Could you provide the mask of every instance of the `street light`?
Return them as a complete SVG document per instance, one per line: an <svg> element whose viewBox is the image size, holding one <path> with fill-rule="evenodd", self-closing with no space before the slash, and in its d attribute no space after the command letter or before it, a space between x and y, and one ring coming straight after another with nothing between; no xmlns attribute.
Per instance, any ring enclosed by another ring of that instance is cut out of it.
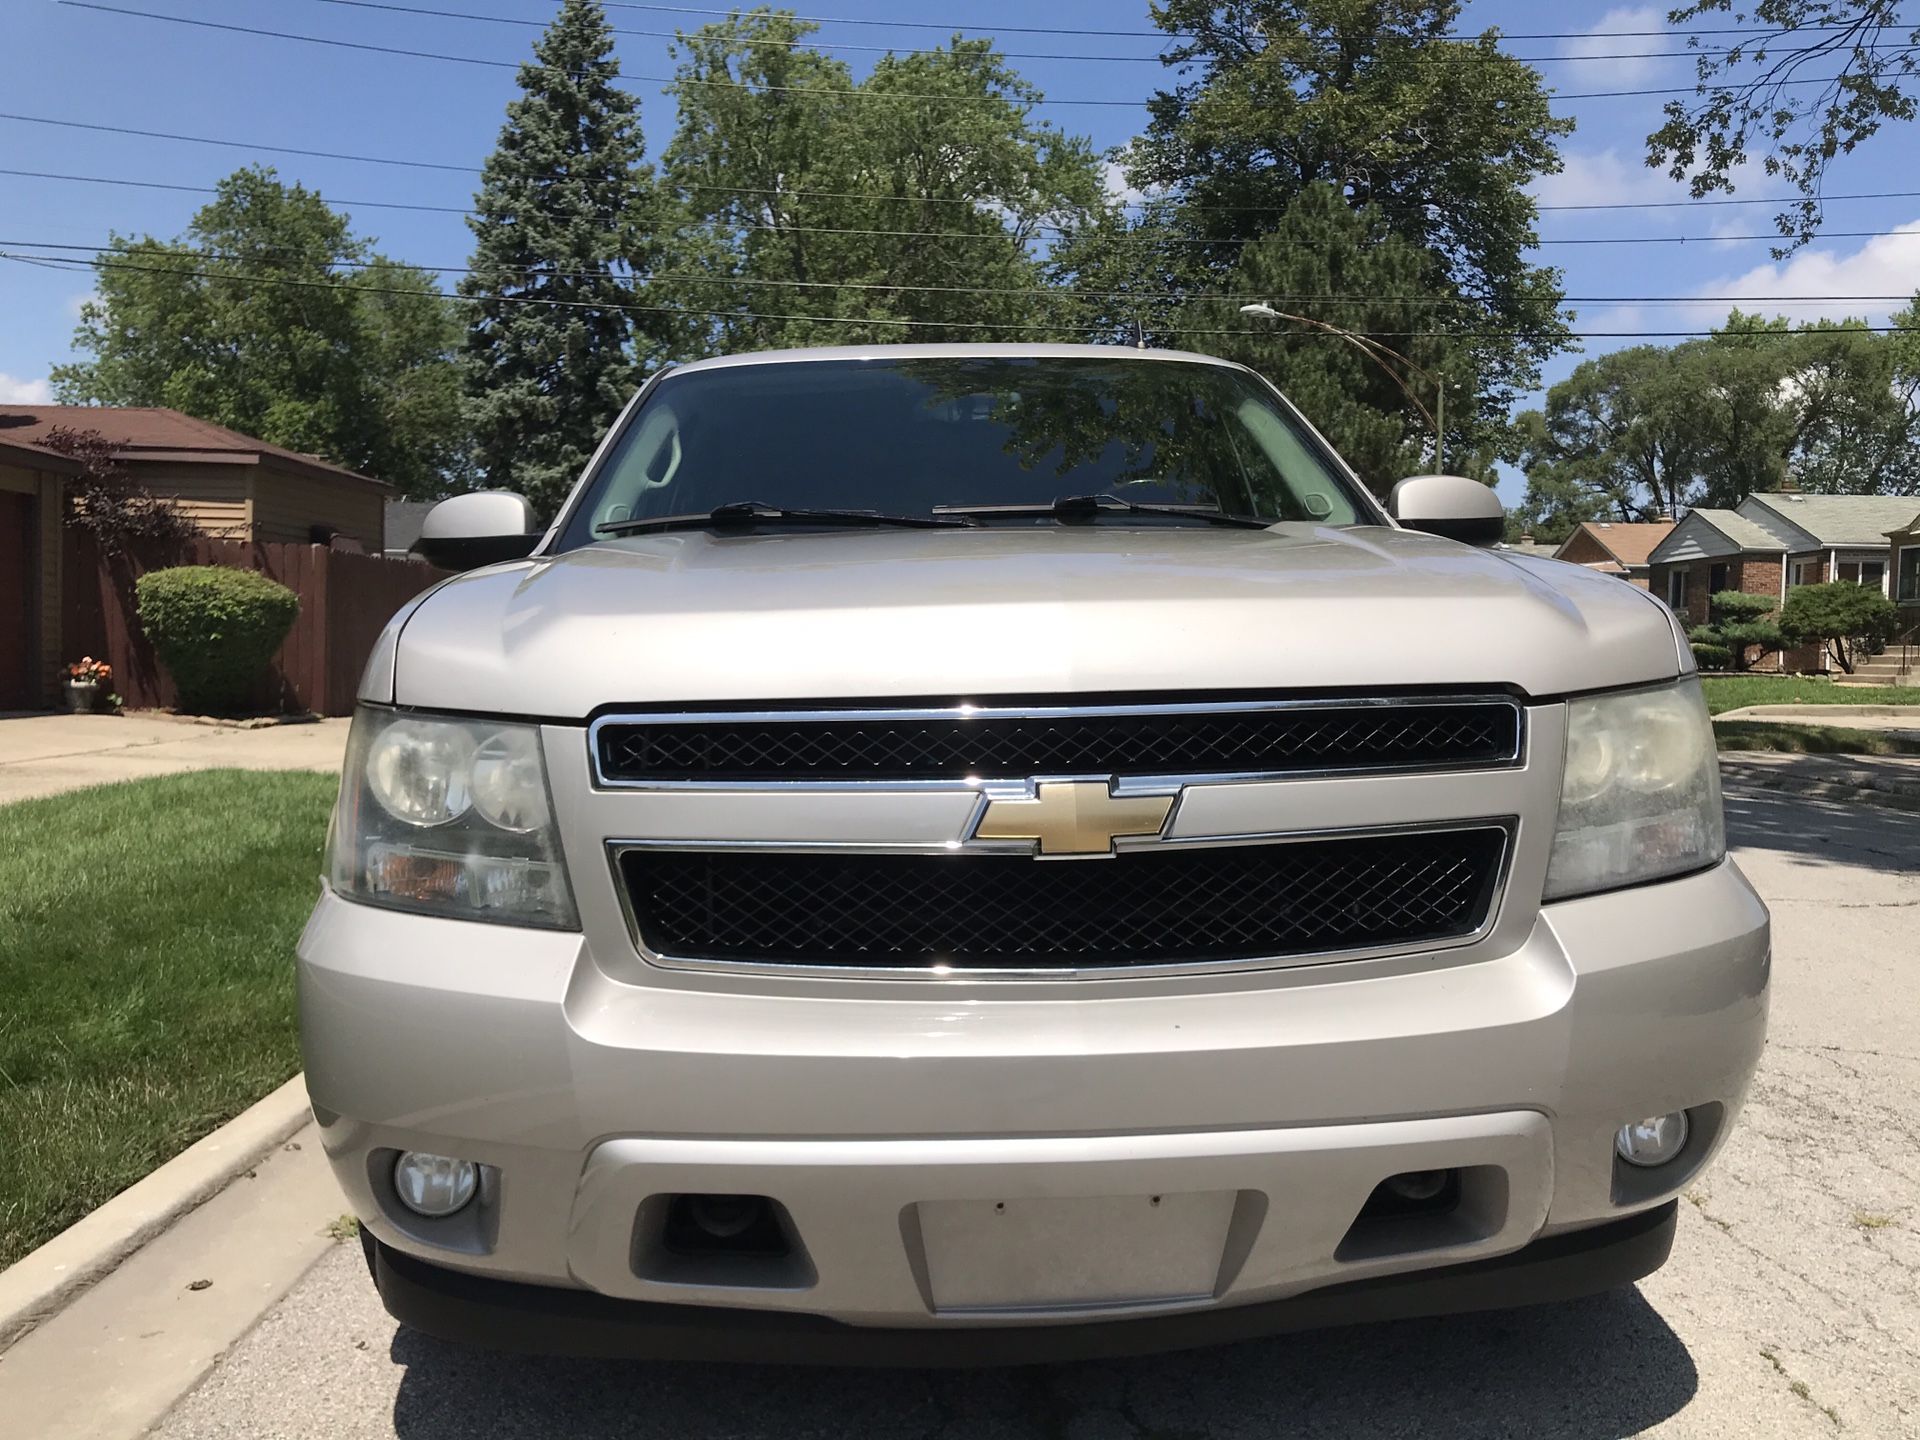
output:
<svg viewBox="0 0 1920 1440"><path fill-rule="evenodd" d="M1380 367L1399 388L1428 424L1435 441L1434 470L1444 473L1444 413L1445 387L1440 378L1407 356L1379 342L1316 318L1279 311L1266 302L1241 305L1240 314L1307 325L1345 339ZM1382 359L1383 355L1396 359L1432 383L1436 399L1435 408L1431 411L1407 384L1404 378Z"/></svg>

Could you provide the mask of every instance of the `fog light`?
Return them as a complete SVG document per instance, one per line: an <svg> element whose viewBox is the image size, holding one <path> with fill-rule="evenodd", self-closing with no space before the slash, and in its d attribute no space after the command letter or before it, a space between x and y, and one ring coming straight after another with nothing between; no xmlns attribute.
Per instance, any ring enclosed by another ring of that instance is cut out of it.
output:
<svg viewBox="0 0 1920 1440"><path fill-rule="evenodd" d="M472 1199L478 1184L478 1169L473 1162L419 1152L404 1152L394 1163L393 1182L398 1198L411 1211L425 1218L442 1218L456 1213Z"/></svg>
<svg viewBox="0 0 1920 1440"><path fill-rule="evenodd" d="M1660 1166L1673 1160L1685 1147L1689 1132L1688 1118L1683 1111L1635 1121L1621 1127L1616 1136L1615 1147L1620 1158L1630 1164L1647 1168Z"/></svg>

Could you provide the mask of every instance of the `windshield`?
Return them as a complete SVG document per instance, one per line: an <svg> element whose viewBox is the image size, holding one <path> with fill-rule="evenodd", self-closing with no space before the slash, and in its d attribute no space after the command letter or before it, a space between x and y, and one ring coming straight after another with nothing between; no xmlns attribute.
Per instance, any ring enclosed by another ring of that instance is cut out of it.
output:
<svg viewBox="0 0 1920 1440"><path fill-rule="evenodd" d="M1265 386L1239 370L1217 365L1122 358L979 357L776 362L665 376L630 422L566 527L562 549L606 538L604 527L661 517L693 515L749 499L778 507L868 510L925 517L947 507L1045 506L1063 497L1102 494L1140 505L1189 507L1258 518L1343 525L1373 521L1345 478ZM1118 511L1130 523L1180 523L1178 517L1145 517Z"/></svg>

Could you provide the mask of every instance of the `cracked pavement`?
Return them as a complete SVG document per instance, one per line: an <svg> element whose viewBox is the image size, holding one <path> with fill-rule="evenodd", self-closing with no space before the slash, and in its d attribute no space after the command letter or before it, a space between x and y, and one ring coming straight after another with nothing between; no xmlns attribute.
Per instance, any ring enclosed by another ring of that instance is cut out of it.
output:
<svg viewBox="0 0 1920 1440"><path fill-rule="evenodd" d="M1736 855L1774 910L1776 967L1770 1044L1735 1136L1720 1161L1687 1192L1674 1259L1639 1287L1571 1304L1478 1316L1331 1331L1152 1359L1003 1372L870 1372L648 1365L523 1359L461 1350L397 1328L380 1307L354 1244L333 1250L156 1430L166 1440L319 1436L451 1440L482 1436L651 1437L702 1440L827 1436L1122 1440L1361 1436L1720 1437L1920 1436L1920 924L1920 815L1730 787L1727 808Z"/></svg>

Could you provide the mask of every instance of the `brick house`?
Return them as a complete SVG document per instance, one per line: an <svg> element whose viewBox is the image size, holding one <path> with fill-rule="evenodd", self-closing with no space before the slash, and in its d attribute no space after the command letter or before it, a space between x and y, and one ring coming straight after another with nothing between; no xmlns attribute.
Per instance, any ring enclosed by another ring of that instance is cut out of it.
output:
<svg viewBox="0 0 1920 1440"><path fill-rule="evenodd" d="M1692 626L1708 624L1711 594L1727 589L1768 596L1783 605L1790 588L1834 579L1870 585L1898 598L1895 580L1904 550L1894 533L1920 523L1913 498L1845 495L1811 495L1788 491L1751 495L1734 509L1701 508L1690 511L1650 555L1651 588ZM1814 647L1809 647L1765 660L1760 668L1823 670L1826 658ZM1913 589L1920 598L1920 552L1905 562L1914 568Z"/></svg>
<svg viewBox="0 0 1920 1440"><path fill-rule="evenodd" d="M1649 589L1650 557L1653 551L1676 528L1673 520L1664 518L1653 522L1622 522L1590 521L1581 523L1553 553L1553 558L1616 575L1642 589Z"/></svg>

